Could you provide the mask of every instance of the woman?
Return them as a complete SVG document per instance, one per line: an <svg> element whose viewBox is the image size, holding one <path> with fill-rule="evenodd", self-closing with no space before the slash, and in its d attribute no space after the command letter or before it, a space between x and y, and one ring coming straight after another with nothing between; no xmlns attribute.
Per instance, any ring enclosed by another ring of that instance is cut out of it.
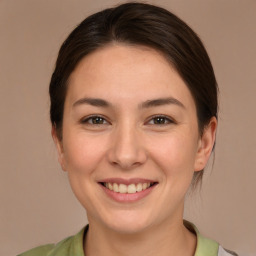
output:
<svg viewBox="0 0 256 256"><path fill-rule="evenodd" d="M52 135L57 147L60 164L63 170L67 171L71 186L77 198L86 210L89 224L76 235L68 238L55 245L51 244L33 249L21 255L75 255L79 256L86 255L184 255L236 255L225 250L216 242L202 237L194 225L183 220L184 202L188 188L198 186L201 181L204 168L214 147L217 124L217 84L209 58L199 38L185 23L171 13L161 8L147 4L127 3L95 14L84 20L69 36L61 47L50 85Z"/></svg>

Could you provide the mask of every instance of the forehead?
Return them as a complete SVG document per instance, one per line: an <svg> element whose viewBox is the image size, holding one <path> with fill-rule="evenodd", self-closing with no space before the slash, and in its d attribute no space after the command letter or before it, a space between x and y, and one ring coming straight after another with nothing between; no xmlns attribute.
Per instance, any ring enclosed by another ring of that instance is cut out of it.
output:
<svg viewBox="0 0 256 256"><path fill-rule="evenodd" d="M93 96L110 99L118 98L122 100L130 98L134 100L143 101L148 100L148 98L159 98L169 96L183 99L187 104L194 104L192 97L186 85L183 80L170 63L166 59L163 55L154 49L142 46L133 46L114 44L99 49L88 55L79 63L69 79L68 98L73 101L80 97Z"/></svg>

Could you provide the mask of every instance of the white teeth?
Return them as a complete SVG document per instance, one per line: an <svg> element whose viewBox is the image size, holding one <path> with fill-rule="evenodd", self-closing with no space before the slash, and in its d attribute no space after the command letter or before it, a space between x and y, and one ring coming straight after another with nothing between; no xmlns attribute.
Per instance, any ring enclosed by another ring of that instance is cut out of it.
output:
<svg viewBox="0 0 256 256"><path fill-rule="evenodd" d="M132 184L128 185L128 193L133 194L131 193L136 193L136 188L135 184Z"/></svg>
<svg viewBox="0 0 256 256"><path fill-rule="evenodd" d="M123 184L120 184L119 187L119 192L122 193L127 193L127 186ZM128 190L129 192L129 189Z"/></svg>
<svg viewBox="0 0 256 256"><path fill-rule="evenodd" d="M148 184L149 183L144 183L143 182L142 187L143 190L147 188Z"/></svg>
<svg viewBox="0 0 256 256"><path fill-rule="evenodd" d="M140 183L138 183L136 187L137 192L138 192L142 191L142 184Z"/></svg>
<svg viewBox="0 0 256 256"><path fill-rule="evenodd" d="M154 184L152 183L145 183L131 184L127 185L123 184L111 183L106 182L105 184L104 182L104 186L110 190L115 192L125 194L125 193L134 194L132 193L140 192L150 187L151 184Z"/></svg>
<svg viewBox="0 0 256 256"><path fill-rule="evenodd" d="M115 192L119 192L119 188L118 184L114 183L113 186L113 191Z"/></svg>

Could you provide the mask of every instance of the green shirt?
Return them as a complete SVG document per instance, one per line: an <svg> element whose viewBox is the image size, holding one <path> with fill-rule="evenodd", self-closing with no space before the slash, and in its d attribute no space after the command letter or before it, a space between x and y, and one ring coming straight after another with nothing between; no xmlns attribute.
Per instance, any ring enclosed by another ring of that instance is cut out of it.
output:
<svg viewBox="0 0 256 256"><path fill-rule="evenodd" d="M83 245L84 236L86 235L89 225L82 229L79 233L74 236L69 237L56 244L50 244L37 247L17 256L84 256ZM196 234L197 238L197 245L196 249L195 256L222 256L237 255L231 252L228 252L221 247L218 243L212 240L206 238L201 235L196 227L192 223L184 221L185 226L190 230Z"/></svg>

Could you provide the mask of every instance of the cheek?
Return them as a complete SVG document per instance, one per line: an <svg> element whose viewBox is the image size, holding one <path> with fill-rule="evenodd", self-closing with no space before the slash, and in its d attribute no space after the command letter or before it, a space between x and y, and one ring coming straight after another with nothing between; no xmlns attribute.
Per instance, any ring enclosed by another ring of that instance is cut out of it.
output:
<svg viewBox="0 0 256 256"><path fill-rule="evenodd" d="M174 136L167 136L166 138L162 138L158 143L159 147L156 148L152 146L150 151L153 159L166 175L171 178L167 182L173 182L177 179L181 179L182 176L185 180L193 176L195 159L196 157L197 147L196 138L192 139L193 135L187 136L177 134Z"/></svg>
<svg viewBox="0 0 256 256"><path fill-rule="evenodd" d="M98 173L94 171L98 168L99 164L104 156L104 153L101 138L97 137L93 137L87 136L83 133L78 132L78 133L73 132L66 135L64 143L64 154L69 181L72 189L75 195L86 210L91 211L95 211L93 206L97 200L94 195L96 175Z"/></svg>
<svg viewBox="0 0 256 256"><path fill-rule="evenodd" d="M64 156L66 163L67 167L67 171L74 173L75 172L78 174L88 174L94 171L94 170L104 155L104 146L102 145L102 141L100 137L92 137L83 135L83 133L73 133L65 137L67 141L64 141Z"/></svg>

